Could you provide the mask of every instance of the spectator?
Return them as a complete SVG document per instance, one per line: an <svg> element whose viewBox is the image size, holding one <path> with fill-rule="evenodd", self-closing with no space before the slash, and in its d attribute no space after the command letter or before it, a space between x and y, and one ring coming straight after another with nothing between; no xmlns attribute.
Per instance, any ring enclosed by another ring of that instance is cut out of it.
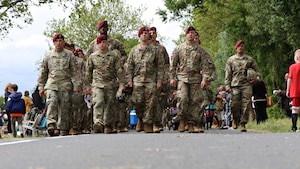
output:
<svg viewBox="0 0 300 169"><path fill-rule="evenodd" d="M267 101L266 102L267 94L267 89L264 81L260 80L256 80L252 85L253 96L254 108L255 111L257 124L258 124L267 120L268 118L266 109Z"/></svg>
<svg viewBox="0 0 300 169"><path fill-rule="evenodd" d="M32 94L32 99L34 106L35 107L36 107L40 110L44 110L45 108L45 104L44 100L39 94L38 86L36 86L36 88L34 92Z"/></svg>
<svg viewBox="0 0 300 169"><path fill-rule="evenodd" d="M33 105L34 105L32 100L29 96L29 91L25 91L24 94L23 98L25 102L26 109L26 113L30 112L31 109Z"/></svg>
<svg viewBox="0 0 300 169"><path fill-rule="evenodd" d="M286 90L274 90L273 93L280 97L279 102L279 104L284 111L285 109L286 115L287 117L291 118L292 116L292 112L290 104L291 103L291 99L286 96ZM287 81L288 77L288 73L286 73L284 77L285 81Z"/></svg>
<svg viewBox="0 0 300 169"><path fill-rule="evenodd" d="M18 87L16 84L12 84L9 88L8 90L9 90L11 94L9 96L7 102L7 110L9 115L10 113L11 121L11 126L13 135L15 138L17 134L16 123L17 121L18 125L18 129L21 133L21 137L25 136L23 134L22 124L23 118L23 117L26 112L26 109L24 100L22 98L22 93L20 92L16 92L18 91Z"/></svg>
<svg viewBox="0 0 300 169"><path fill-rule="evenodd" d="M300 112L300 92L299 88L300 84L300 49L297 49L294 54L294 59L295 63L290 66L289 69L288 77L287 82L286 96L292 99L292 108L291 106L292 112L292 131L295 132L297 131L297 123L298 115Z"/></svg>
<svg viewBox="0 0 300 169"><path fill-rule="evenodd" d="M9 89L12 84L10 83L8 83L5 87L4 91L5 93L4 92L5 106L5 112L7 112L6 106L8 98L11 93L8 89ZM12 133L11 124L11 118L9 114L10 113L6 113L7 115L7 131L8 133Z"/></svg>

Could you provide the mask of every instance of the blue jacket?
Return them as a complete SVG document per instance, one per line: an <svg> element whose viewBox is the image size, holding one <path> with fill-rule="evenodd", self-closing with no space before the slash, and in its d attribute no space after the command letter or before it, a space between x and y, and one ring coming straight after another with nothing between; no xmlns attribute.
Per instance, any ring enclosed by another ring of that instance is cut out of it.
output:
<svg viewBox="0 0 300 169"><path fill-rule="evenodd" d="M24 101L22 97L22 93L18 92L16 92L9 95L7 102L7 109L10 114L13 113L20 113L25 114L26 112L25 102Z"/></svg>

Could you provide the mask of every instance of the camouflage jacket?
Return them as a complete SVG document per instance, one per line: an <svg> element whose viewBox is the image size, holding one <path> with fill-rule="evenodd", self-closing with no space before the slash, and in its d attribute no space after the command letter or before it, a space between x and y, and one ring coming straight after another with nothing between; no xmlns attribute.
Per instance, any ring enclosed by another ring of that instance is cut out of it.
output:
<svg viewBox="0 0 300 169"><path fill-rule="evenodd" d="M75 81L80 81L81 83L81 88L84 88L83 84L84 86L85 74L85 62L82 58L78 57L76 57L75 62L74 66L75 64L76 73L72 78L72 82L75 83L77 82Z"/></svg>
<svg viewBox="0 0 300 169"><path fill-rule="evenodd" d="M155 46L150 44L146 48L142 48L139 44L132 48L132 49L126 62L127 68L126 72L128 81L132 82L141 82L139 83L149 82L162 83L164 71L164 60L159 49Z"/></svg>
<svg viewBox="0 0 300 169"><path fill-rule="evenodd" d="M170 65L169 56L165 47L158 42L160 41L156 41L155 46L157 46L160 50L162 58L163 56L164 62L164 80L168 80L169 76L168 77L169 73L169 67Z"/></svg>
<svg viewBox="0 0 300 169"><path fill-rule="evenodd" d="M208 69L209 75L208 82L210 82L216 80L217 77L216 72L216 68L213 60L211 56L206 52L206 56L205 54L208 64Z"/></svg>
<svg viewBox="0 0 300 169"><path fill-rule="evenodd" d="M81 87L81 83L80 81L76 81L72 82L71 78L75 76L76 72L75 64L75 59L76 59L72 52L69 52L71 51L65 49L61 52L55 52L54 49L53 50L46 54L41 64L40 70L40 74L38 80L38 86L39 90L47 89L51 90L64 91L75 89L73 90L81 90L80 85Z"/></svg>
<svg viewBox="0 0 300 169"><path fill-rule="evenodd" d="M257 73L259 77L259 70L258 66L256 62L252 57L246 55L240 56L234 55L230 57L229 57L226 63L225 70L225 86L226 88L233 87L250 85L249 81L247 79L247 70L250 68L254 69Z"/></svg>
<svg viewBox="0 0 300 169"><path fill-rule="evenodd" d="M170 79L176 79L182 81L186 83L201 83L202 79L208 82L209 80L210 75L208 69L208 59L207 59L209 56L207 52L198 44L194 44L193 46L189 46L185 43L183 43L179 45L174 49L171 59L170 72Z"/></svg>
<svg viewBox="0 0 300 169"><path fill-rule="evenodd" d="M124 78L125 76L123 66L120 59L120 52L117 50L109 50L105 53L101 53L98 49L97 51L91 54L87 60L86 67L86 80L85 84L87 88L92 86L93 87L103 88L106 87L114 88L118 86L118 83L124 86L125 84Z"/></svg>

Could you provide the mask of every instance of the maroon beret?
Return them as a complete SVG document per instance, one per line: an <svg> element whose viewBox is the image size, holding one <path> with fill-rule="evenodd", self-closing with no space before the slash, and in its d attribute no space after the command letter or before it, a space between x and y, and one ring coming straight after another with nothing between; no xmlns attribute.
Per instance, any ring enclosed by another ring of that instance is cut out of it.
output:
<svg viewBox="0 0 300 169"><path fill-rule="evenodd" d="M157 31L156 27L151 27L147 30L150 31L155 31L156 32Z"/></svg>
<svg viewBox="0 0 300 169"><path fill-rule="evenodd" d="M64 36L62 34L58 33L57 33L53 36L53 39L52 39L54 43L57 39L63 39L64 41Z"/></svg>
<svg viewBox="0 0 300 169"><path fill-rule="evenodd" d="M236 49L242 44L244 44L244 41L242 40L240 40L236 42L235 49Z"/></svg>
<svg viewBox="0 0 300 169"><path fill-rule="evenodd" d="M101 43L101 41L106 40L107 40L107 35L103 34L100 34L97 38L97 44Z"/></svg>
<svg viewBox="0 0 300 169"><path fill-rule="evenodd" d="M188 27L187 27L185 31L185 35L189 33L191 31L196 31L196 29L194 27L190 26Z"/></svg>
<svg viewBox="0 0 300 169"><path fill-rule="evenodd" d="M140 35L144 32L142 31L147 31L148 33L148 28L145 26L144 26L140 28L138 32L138 37L140 37Z"/></svg>
<svg viewBox="0 0 300 169"><path fill-rule="evenodd" d="M105 20L103 20L99 22L97 28L98 32L103 26L107 26L107 21Z"/></svg>
<svg viewBox="0 0 300 169"><path fill-rule="evenodd" d="M71 48L75 48L75 45L72 43L70 43L69 46Z"/></svg>
<svg viewBox="0 0 300 169"><path fill-rule="evenodd" d="M76 50L77 54L79 52L83 53L83 50L81 48L77 48Z"/></svg>

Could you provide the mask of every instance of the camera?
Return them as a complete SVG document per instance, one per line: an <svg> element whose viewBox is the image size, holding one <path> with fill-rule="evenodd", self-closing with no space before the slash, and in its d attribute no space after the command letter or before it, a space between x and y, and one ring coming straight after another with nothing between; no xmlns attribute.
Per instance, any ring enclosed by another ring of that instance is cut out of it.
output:
<svg viewBox="0 0 300 169"><path fill-rule="evenodd" d="M120 102L125 102L125 98L122 94L122 96L117 97L117 100Z"/></svg>
<svg viewBox="0 0 300 169"><path fill-rule="evenodd" d="M277 94L280 93L280 90L273 90L273 94Z"/></svg>

